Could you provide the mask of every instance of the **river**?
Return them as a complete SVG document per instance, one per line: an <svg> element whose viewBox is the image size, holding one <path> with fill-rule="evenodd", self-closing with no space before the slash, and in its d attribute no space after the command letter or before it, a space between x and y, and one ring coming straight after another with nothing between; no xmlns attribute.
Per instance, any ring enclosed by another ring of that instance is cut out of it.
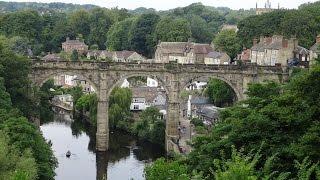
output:
<svg viewBox="0 0 320 180"><path fill-rule="evenodd" d="M136 180L140 180L144 179L143 171L145 166L157 158L164 156L164 150L157 145L141 141L135 137L127 133L119 131L114 131L110 133L110 147L109 151L104 153L95 151L95 131L93 127L81 120L73 120L71 116L66 113L64 114L54 113L54 121L44 123L40 127L43 135L47 141L51 141L53 150L59 164L56 170L56 180L70 180L74 179L79 180L93 180L97 179L122 180L128 180L132 179ZM67 158L65 154L69 149L72 154L70 158Z"/></svg>

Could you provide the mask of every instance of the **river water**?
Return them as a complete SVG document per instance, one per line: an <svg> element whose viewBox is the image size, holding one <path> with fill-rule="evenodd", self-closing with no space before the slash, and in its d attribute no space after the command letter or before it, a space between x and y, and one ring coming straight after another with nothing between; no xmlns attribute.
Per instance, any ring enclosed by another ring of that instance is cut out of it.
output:
<svg viewBox="0 0 320 180"><path fill-rule="evenodd" d="M55 170L56 174L55 180L93 180L97 179L120 180L140 180L144 179L143 171L145 166L157 158L164 156L164 150L160 147L154 144L140 141L135 137L127 133L119 131L113 131L110 135L110 147L109 151L104 153L95 151L95 131L93 127L81 120L73 120L71 116L67 113L63 114L54 113L54 121L44 123L39 127L47 141L51 141L54 153L59 163L58 168ZM72 154L70 158L67 158L65 154L69 149Z"/></svg>

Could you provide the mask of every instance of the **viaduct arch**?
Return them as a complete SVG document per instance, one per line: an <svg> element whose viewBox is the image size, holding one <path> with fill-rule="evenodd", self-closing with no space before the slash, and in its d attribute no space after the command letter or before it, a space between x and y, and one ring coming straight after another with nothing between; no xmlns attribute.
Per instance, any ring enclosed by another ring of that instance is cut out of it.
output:
<svg viewBox="0 0 320 180"><path fill-rule="evenodd" d="M242 66L232 65L216 65L194 64L176 64L148 63L121 63L99 62L81 62L59 61L52 62L36 61L32 61L32 71L29 76L34 86L41 86L47 80L57 74L63 74L82 75L95 89L98 96L97 121L96 147L98 151L105 151L108 149L109 135L109 122L108 118L109 97L113 88L119 85L126 78L138 76L149 76L158 80L160 85L164 87L168 100L168 108L166 124L166 141L165 143L167 152L173 151L178 152L178 147L176 143L178 138L178 125L180 118L180 105L179 96L181 91L191 82L201 80L207 81L210 77L222 80L231 86L237 96L238 101L245 99L245 92L249 83L256 82L262 82L265 80L273 80L277 82L284 82L288 77L288 72L280 67L270 66L258 66L254 64Z"/></svg>

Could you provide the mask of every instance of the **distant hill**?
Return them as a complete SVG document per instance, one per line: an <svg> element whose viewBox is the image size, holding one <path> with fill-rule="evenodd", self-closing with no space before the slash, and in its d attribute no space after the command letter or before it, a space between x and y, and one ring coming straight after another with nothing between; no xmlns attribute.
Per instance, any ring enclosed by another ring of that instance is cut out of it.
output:
<svg viewBox="0 0 320 180"><path fill-rule="evenodd" d="M133 10L130 10L128 11L132 14L139 14L152 13L157 12L154 8L150 8L140 7L138 8L137 8Z"/></svg>
<svg viewBox="0 0 320 180"><path fill-rule="evenodd" d="M47 3L27 2L8 2L0 1L0 13L5 13L28 9L35 10L41 13L45 13L53 11L58 12L72 12L79 9L84 9L89 10L96 7L100 7L98 6L89 4L83 5L67 3L61 3L57 2L53 3Z"/></svg>

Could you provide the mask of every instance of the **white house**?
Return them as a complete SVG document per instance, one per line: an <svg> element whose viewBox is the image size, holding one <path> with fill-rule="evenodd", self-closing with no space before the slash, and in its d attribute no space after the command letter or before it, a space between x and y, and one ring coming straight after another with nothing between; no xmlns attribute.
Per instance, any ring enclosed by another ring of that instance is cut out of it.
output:
<svg viewBox="0 0 320 180"><path fill-rule="evenodd" d="M190 84L190 85L186 87L186 90L200 90L204 89L207 85L207 82L196 81L198 82L194 82Z"/></svg>
<svg viewBox="0 0 320 180"><path fill-rule="evenodd" d="M166 96L163 90L159 88L153 87L135 87L131 89L132 91L132 102L130 106L130 110L133 111L141 111L146 109L147 108L152 106L158 108L165 116L166 112Z"/></svg>
<svg viewBox="0 0 320 180"><path fill-rule="evenodd" d="M153 79L149 77L147 77L147 86L150 87L158 87L158 84L157 80Z"/></svg>

